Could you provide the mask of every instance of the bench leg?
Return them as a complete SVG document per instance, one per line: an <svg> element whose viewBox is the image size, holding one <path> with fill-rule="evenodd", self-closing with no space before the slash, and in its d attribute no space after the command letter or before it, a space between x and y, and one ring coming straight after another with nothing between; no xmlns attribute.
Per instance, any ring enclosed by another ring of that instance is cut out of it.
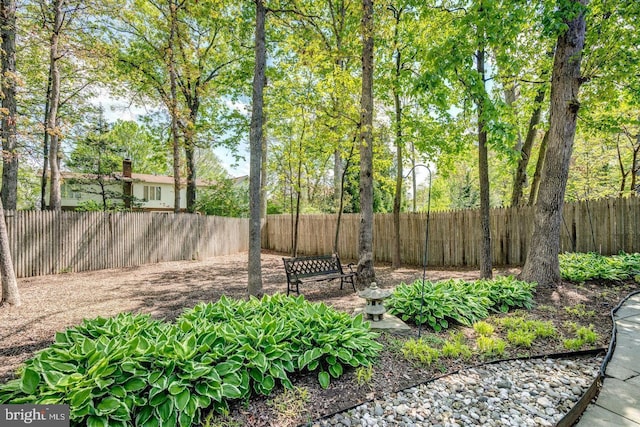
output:
<svg viewBox="0 0 640 427"><path fill-rule="evenodd" d="M299 295L300 295L299 290L299 282L295 282L295 288L294 290L291 282L288 282L287 285L287 296L289 296L290 292L295 290L295 292Z"/></svg>

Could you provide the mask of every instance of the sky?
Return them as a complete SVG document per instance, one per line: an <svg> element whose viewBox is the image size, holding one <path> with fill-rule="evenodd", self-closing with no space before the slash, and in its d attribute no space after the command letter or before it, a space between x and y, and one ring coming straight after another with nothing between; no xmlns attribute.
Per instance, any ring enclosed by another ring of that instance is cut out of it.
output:
<svg viewBox="0 0 640 427"><path fill-rule="evenodd" d="M132 121L136 121L140 116L148 114L155 110L144 106L133 105L125 100L112 97L107 93L102 93L91 102L97 105L101 105L104 109L104 114L107 121L112 123L117 120ZM243 144L238 152L246 159L237 162L229 150L223 147L218 147L214 149L215 154L220 160L224 168L234 177L244 176L249 174L249 155L248 148Z"/></svg>

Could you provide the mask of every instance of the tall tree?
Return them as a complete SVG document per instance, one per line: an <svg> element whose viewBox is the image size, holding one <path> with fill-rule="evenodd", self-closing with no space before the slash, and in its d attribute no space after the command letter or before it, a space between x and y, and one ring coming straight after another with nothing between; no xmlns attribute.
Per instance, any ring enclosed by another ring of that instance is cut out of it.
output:
<svg viewBox="0 0 640 427"><path fill-rule="evenodd" d="M396 166L396 180L393 209L394 249L392 255L392 268L399 268L401 264L400 219L400 213L402 198L403 178L403 156L404 146L402 120L403 108L400 89L401 81L401 74L403 70L403 51L400 40L400 25L404 8L403 6L397 7L390 5L389 9L393 15L394 21L393 48L395 58L393 91L395 114L395 124Z"/></svg>
<svg viewBox="0 0 640 427"><path fill-rule="evenodd" d="M4 210L2 200L0 200L0 271L2 286L2 295L0 301L0 306L5 304L15 306L21 305L21 300L13 267L12 259L10 250L7 230L6 226Z"/></svg>
<svg viewBox="0 0 640 427"><path fill-rule="evenodd" d="M552 285L559 282L560 274L558 256L560 248L560 230L565 193L579 107L578 92L583 81L581 66L586 28L585 17L588 0L559 1L559 13L562 18L563 30L558 37L555 52L552 76L550 104L550 121L548 145L539 188L537 201L535 205L533 231L526 261L521 274L522 279L531 282L536 282L542 286Z"/></svg>
<svg viewBox="0 0 640 427"><path fill-rule="evenodd" d="M0 5L0 34L2 38L1 66L2 98L1 124L2 134L1 142L2 146L2 159L3 163L1 197L6 209L15 210L17 206L18 160L16 126L17 113L16 100L16 90L18 77L16 73L16 0L1 0Z"/></svg>
<svg viewBox="0 0 640 427"><path fill-rule="evenodd" d="M60 165L62 154L60 144L61 131L59 127L58 111L60 106L60 99L61 83L60 76L59 61L62 57L59 51L60 36L65 22L65 12L62 10L66 0L52 0L49 6L52 16L50 25L49 63L50 77L49 75L50 87L49 98L47 103L48 109L45 121L45 130L49 135L50 143L48 152L50 175L50 190L49 209L54 210L61 210L61 199L60 186L61 182Z"/></svg>
<svg viewBox="0 0 640 427"><path fill-rule="evenodd" d="M477 85L480 93L476 94L475 100L476 104L478 135L478 161L480 192L480 212L482 236L482 241L480 255L480 273L482 278L492 278L492 263L490 219L489 180L488 147L487 149L487 113L485 109L485 100L488 98L486 94L486 84L487 80L485 72L486 36L483 2L481 0L478 9L479 17L476 30L477 34L477 50L475 55L478 78Z"/></svg>
<svg viewBox="0 0 640 427"><path fill-rule="evenodd" d="M265 80L266 56L266 47L265 24L267 10L263 0L254 0L256 14L254 46L255 58L252 92L252 111L250 129L250 204L249 208L250 212L249 244L248 259L248 296L259 296L263 295L261 269L261 220L260 211L262 147L263 119L263 104Z"/></svg>
<svg viewBox="0 0 640 427"><path fill-rule="evenodd" d="M362 80L360 124L361 128L359 151L360 155L360 184L359 188L360 202L359 257L357 269L358 273L358 281L361 286L367 286L375 280L373 252L373 124L373 81L374 25L373 21L374 15L373 0L362 0L362 6L363 12L361 29L362 33Z"/></svg>
<svg viewBox="0 0 640 427"><path fill-rule="evenodd" d="M176 65L177 45L178 9L184 5L185 1L169 0L169 31L166 49L166 58L169 77L169 106L171 122L171 132L173 156L174 196L174 213L180 213L180 142L178 132L178 117L179 113L178 109L177 90L177 74Z"/></svg>

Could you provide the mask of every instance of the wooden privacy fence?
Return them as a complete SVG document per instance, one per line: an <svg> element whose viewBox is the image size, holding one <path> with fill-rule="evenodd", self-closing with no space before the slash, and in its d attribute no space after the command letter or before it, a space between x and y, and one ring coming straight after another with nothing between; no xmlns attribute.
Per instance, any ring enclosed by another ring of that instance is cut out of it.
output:
<svg viewBox="0 0 640 427"><path fill-rule="evenodd" d="M119 268L166 261L191 260L248 251L248 219L228 218L190 214L142 213L97 213L34 211L5 211L11 251L17 277L22 277L111 268Z"/></svg>
<svg viewBox="0 0 640 427"><path fill-rule="evenodd" d="M640 252L640 197L622 198L585 201L564 204L561 243L561 251L580 252L593 251L608 255L620 252ZM444 212L432 212L430 216L428 255L428 266L479 266L481 231L479 209ZM533 207L492 209L490 219L491 225L493 265L523 265L525 260L533 224ZM300 217L298 255L328 254L332 252L336 225L337 215L304 215ZM402 262L409 265L422 265L424 254L427 213L403 213L400 218L401 253ZM263 248L290 254L292 246L292 217L288 215L270 215L267 219L267 228L263 235ZM376 260L390 262L393 245L393 214L376 214L374 221L374 256ZM358 259L358 235L360 216L356 214L343 215L338 251L341 257L348 259Z"/></svg>

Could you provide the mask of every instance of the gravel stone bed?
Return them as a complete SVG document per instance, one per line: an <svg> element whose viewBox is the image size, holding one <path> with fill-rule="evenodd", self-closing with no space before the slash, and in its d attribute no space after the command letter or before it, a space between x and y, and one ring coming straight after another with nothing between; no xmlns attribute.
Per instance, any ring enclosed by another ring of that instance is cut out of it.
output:
<svg viewBox="0 0 640 427"><path fill-rule="evenodd" d="M553 426L567 414L595 380L604 356L593 356L576 359L537 359L506 361L462 370L434 381L391 394L315 423L314 427L334 426L367 427L398 426L403 427L423 426L444 427L469 426Z"/></svg>

